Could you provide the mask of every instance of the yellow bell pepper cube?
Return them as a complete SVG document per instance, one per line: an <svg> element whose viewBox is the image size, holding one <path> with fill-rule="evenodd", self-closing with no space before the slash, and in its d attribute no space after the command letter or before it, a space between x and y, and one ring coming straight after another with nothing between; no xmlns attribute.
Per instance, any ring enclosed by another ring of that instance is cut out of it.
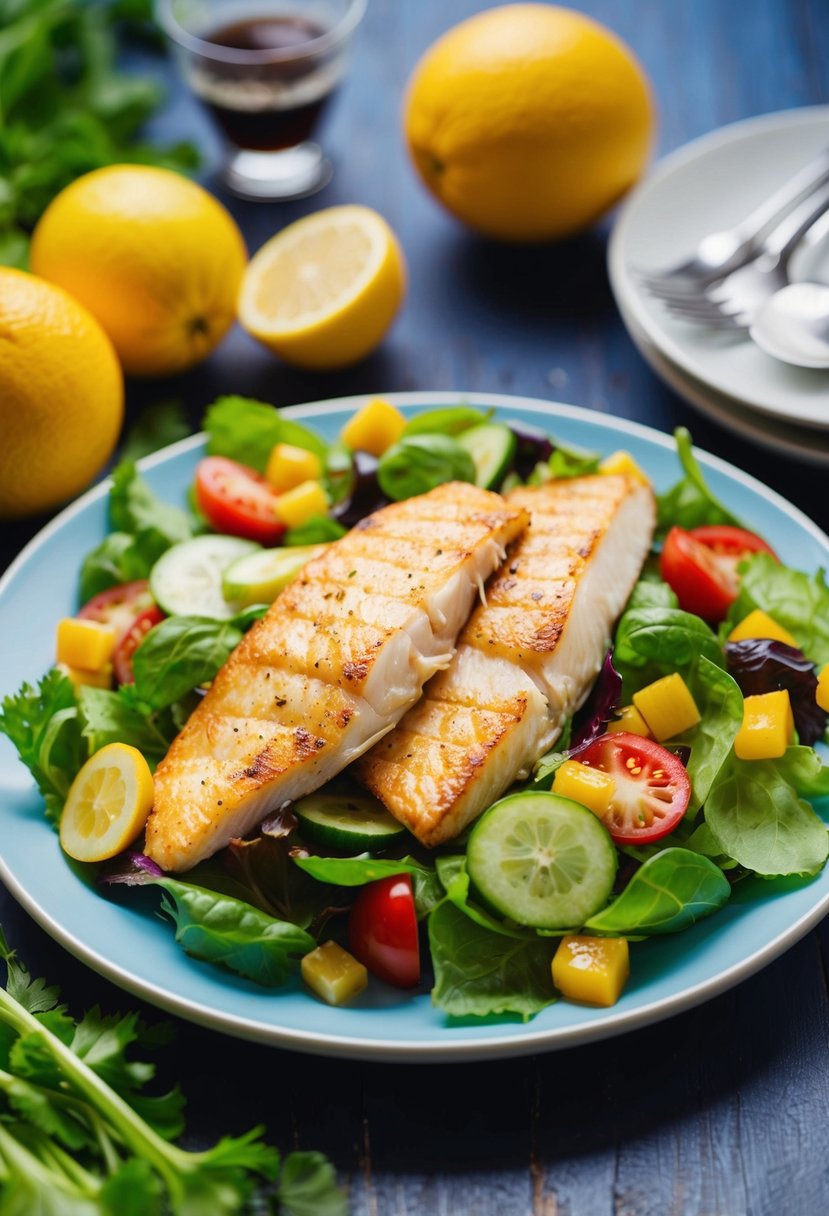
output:
<svg viewBox="0 0 829 1216"><path fill-rule="evenodd" d="M650 739L651 733L647 724L638 709L633 704L621 708L619 718L610 721L607 726L607 733L627 732Z"/></svg>
<svg viewBox="0 0 829 1216"><path fill-rule="evenodd" d="M58 622L57 633L56 658L59 663L89 672L100 672L109 662L117 641L117 633L114 626L93 620L73 618L64 618Z"/></svg>
<svg viewBox="0 0 829 1216"><path fill-rule="evenodd" d="M566 760L555 772L552 787L553 792L577 802L589 809L600 818L608 812L616 789L616 783L613 777L601 770L593 768L576 760Z"/></svg>
<svg viewBox="0 0 829 1216"><path fill-rule="evenodd" d="M606 475L627 475L641 484L650 485L650 480L637 463L629 452L619 449L603 459L598 467L600 473Z"/></svg>
<svg viewBox="0 0 829 1216"><path fill-rule="evenodd" d="M745 697L743 722L734 741L735 752L738 758L744 760L774 759L783 756L794 735L794 723L788 690L778 690L770 693Z"/></svg>
<svg viewBox="0 0 829 1216"><path fill-rule="evenodd" d="M108 664L99 671L87 671L59 661L56 665L58 670L70 680L76 689L86 686L105 689L111 689L113 682L113 670L112 665Z"/></svg>
<svg viewBox="0 0 829 1216"><path fill-rule="evenodd" d="M406 422L401 412L389 402L381 398L374 398L354 414L341 430L340 437L343 443L352 450L361 450L379 457L400 438Z"/></svg>
<svg viewBox="0 0 829 1216"><path fill-rule="evenodd" d="M816 700L820 708L829 713L829 662L820 671L818 675L818 684L816 692Z"/></svg>
<svg viewBox="0 0 829 1216"><path fill-rule="evenodd" d="M323 472L320 458L312 451L285 443L277 443L271 451L266 469L266 479L276 492L283 493L309 480L318 480Z"/></svg>
<svg viewBox="0 0 829 1216"><path fill-rule="evenodd" d="M604 938L581 935L569 935L562 938L552 961L552 977L554 985L566 999L599 1006L611 1006L617 1001L629 976L629 953L627 939L608 937Z"/></svg>
<svg viewBox="0 0 829 1216"><path fill-rule="evenodd" d="M797 648L798 643L791 633L762 610L757 609L750 613L734 627L728 636L728 641L733 642L754 639L767 639L776 640Z"/></svg>
<svg viewBox="0 0 829 1216"><path fill-rule="evenodd" d="M660 742L674 737L697 725L702 718L690 691L680 673L673 673L656 681L634 694L633 702L645 721L653 737Z"/></svg>
<svg viewBox="0 0 829 1216"><path fill-rule="evenodd" d="M303 957L301 961L301 974L308 986L329 1005L341 1005L358 995L368 984L367 968L333 940L329 940Z"/></svg>
<svg viewBox="0 0 829 1216"><path fill-rule="evenodd" d="M305 523L314 516L327 514L329 504L329 499L323 487L318 481L308 480L279 496L276 503L275 511L277 518L289 528L295 528Z"/></svg>

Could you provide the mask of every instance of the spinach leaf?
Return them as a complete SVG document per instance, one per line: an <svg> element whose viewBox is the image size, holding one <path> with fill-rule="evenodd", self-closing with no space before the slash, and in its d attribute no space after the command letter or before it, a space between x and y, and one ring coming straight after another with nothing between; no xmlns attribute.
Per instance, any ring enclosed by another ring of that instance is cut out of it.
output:
<svg viewBox="0 0 829 1216"><path fill-rule="evenodd" d="M678 598L670 586L659 577L642 576L636 584L626 606L626 610L649 608L660 608L677 609L679 605Z"/></svg>
<svg viewBox="0 0 829 1216"><path fill-rule="evenodd" d="M476 470L470 453L449 435L431 434L414 435L400 439L383 453L377 467L377 481L384 494L395 502L428 492L441 484L452 481L475 482Z"/></svg>
<svg viewBox="0 0 829 1216"><path fill-rule="evenodd" d="M745 868L762 876L811 875L819 872L829 855L829 833L810 805L801 798L789 779L793 771L799 769L800 762L788 760L741 761L733 756L720 772L712 787L705 805L706 821L720 850Z"/></svg>
<svg viewBox="0 0 829 1216"><path fill-rule="evenodd" d="M162 909L175 923L177 941L188 954L200 960L223 966L264 986L280 986L288 978L293 960L315 948L316 941L301 928L288 922L277 920L242 901L173 879L165 877L154 880L170 898L163 898Z"/></svg>
<svg viewBox="0 0 829 1216"><path fill-rule="evenodd" d="M428 924L430 946L435 975L435 985L432 992L433 1003L449 1015L458 1017L517 1014L527 1019L555 1000L551 978L551 962L556 945L552 940L535 936L515 937L492 931L471 918L448 898L430 913Z"/></svg>
<svg viewBox="0 0 829 1216"><path fill-rule="evenodd" d="M152 708L157 709L170 705L201 684L213 679L242 638L243 632L232 622L191 616L172 616L162 621L147 634L134 653L133 660L136 693L140 699Z"/></svg>
<svg viewBox="0 0 829 1216"><path fill-rule="evenodd" d="M440 434L454 436L485 422L491 417L493 410L484 411L466 406L440 408L420 413L408 419L400 437L425 434Z"/></svg>
<svg viewBox="0 0 829 1216"><path fill-rule="evenodd" d="M727 903L731 888L719 867L707 858L686 848L668 847L649 859L636 871L625 889L610 905L589 919L584 927L595 932L620 935L646 935L679 932Z"/></svg>
<svg viewBox="0 0 829 1216"><path fill-rule="evenodd" d="M741 521L725 508L714 495L708 486L693 452L691 437L686 428L678 427L674 433L678 455L685 475L677 484L664 494L657 496L658 517L657 522L657 535L662 536L673 526L689 529L708 524L734 524L742 527Z"/></svg>
<svg viewBox="0 0 829 1216"><path fill-rule="evenodd" d="M88 749L79 720L75 690L70 680L56 669L51 669L40 681L36 689L25 682L16 694L4 696L0 713L0 731L8 737L17 750L21 760L29 769L45 802L47 819L56 825L59 821L64 802L72 781L88 757Z"/></svg>
<svg viewBox="0 0 829 1216"><path fill-rule="evenodd" d="M728 626L741 622L754 609L762 609L793 634L804 654L820 668L829 661L829 587L824 569L809 574L789 568L776 562L769 554L759 553L748 558L742 567L739 593L728 614Z"/></svg>
<svg viewBox="0 0 829 1216"><path fill-rule="evenodd" d="M716 666L724 667L724 659L717 638L701 618L676 608L664 607L633 607L624 613L618 625L612 660L624 683L623 700L629 702L633 693L662 676L675 672L686 673L700 655Z"/></svg>
<svg viewBox="0 0 829 1216"><path fill-rule="evenodd" d="M318 435L298 422L282 417L274 406L236 395L219 397L208 409L202 423L208 437L208 453L228 457L264 473L272 449L278 443L288 443L314 452L324 465L326 461L326 444Z"/></svg>
<svg viewBox="0 0 829 1216"><path fill-rule="evenodd" d="M431 870L410 858L404 858L400 860L372 859L368 853L349 858L295 855L293 859L296 865L319 881L347 887L360 886L379 879L403 873L429 875Z"/></svg>
<svg viewBox="0 0 829 1216"><path fill-rule="evenodd" d="M166 754L172 738L160 729L152 715L129 703L118 692L86 686L78 690L78 704L83 737L88 741L89 755L112 742L126 743L138 749L150 763L157 762Z"/></svg>
<svg viewBox="0 0 829 1216"><path fill-rule="evenodd" d="M692 817L704 803L719 771L726 762L743 719L743 697L737 684L725 670L701 655L688 674L687 683L701 715L699 724L673 743L689 745L690 749L687 767L692 787L691 799L686 814Z"/></svg>
<svg viewBox="0 0 829 1216"><path fill-rule="evenodd" d="M300 526L287 530L282 539L282 544L286 546L306 546L324 543L329 543L339 539L346 534L347 529L335 520L329 516L316 515L312 517Z"/></svg>

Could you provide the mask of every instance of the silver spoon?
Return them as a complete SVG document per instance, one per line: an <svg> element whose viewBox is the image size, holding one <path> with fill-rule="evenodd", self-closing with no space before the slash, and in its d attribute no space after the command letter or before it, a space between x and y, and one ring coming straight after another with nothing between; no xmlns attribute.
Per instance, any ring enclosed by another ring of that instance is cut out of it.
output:
<svg viewBox="0 0 829 1216"><path fill-rule="evenodd" d="M782 287L761 305L749 329L751 338L768 354L783 362L809 368L829 368L829 286L812 282L799 282Z"/></svg>

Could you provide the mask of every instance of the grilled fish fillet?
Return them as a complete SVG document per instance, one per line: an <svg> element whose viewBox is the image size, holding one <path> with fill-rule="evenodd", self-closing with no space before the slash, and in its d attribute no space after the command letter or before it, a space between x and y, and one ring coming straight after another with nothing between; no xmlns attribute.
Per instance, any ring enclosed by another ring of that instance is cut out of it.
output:
<svg viewBox="0 0 829 1216"><path fill-rule="evenodd" d="M629 596L650 546L656 514L650 489L624 476L594 476L513 490L507 501L531 511L532 521L486 589L486 603L476 608L459 638L457 652L449 667L430 681L424 695L395 728L356 765L360 779L422 843L433 846L457 835L536 761L559 735L567 717L583 703L603 661L614 622Z"/></svg>
<svg viewBox="0 0 829 1216"><path fill-rule="evenodd" d="M500 496L464 483L449 483L423 496L380 509L308 565L235 649L155 773L155 802L146 829L146 853L166 870L186 870L253 828L271 809L316 790L386 733L418 698L427 679L450 662L458 633L467 619L476 591L503 560L506 547L528 524L529 515L520 504L508 505Z"/></svg>

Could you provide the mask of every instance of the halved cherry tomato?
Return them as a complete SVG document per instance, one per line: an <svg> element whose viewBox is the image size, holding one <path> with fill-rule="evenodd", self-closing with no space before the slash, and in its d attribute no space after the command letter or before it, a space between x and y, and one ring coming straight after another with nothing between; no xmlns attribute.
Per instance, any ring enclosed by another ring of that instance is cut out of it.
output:
<svg viewBox="0 0 829 1216"><path fill-rule="evenodd" d="M256 541L267 546L276 545L285 530L285 526L276 517L277 496L264 478L251 468L222 456L211 456L202 460L197 467L195 485L196 497L199 508L213 528L218 532Z"/></svg>
<svg viewBox="0 0 829 1216"><path fill-rule="evenodd" d="M139 615L155 604L147 580L138 580L129 583L117 585L98 594L88 601L76 614L80 619L90 619L114 626L119 639L125 634Z"/></svg>
<svg viewBox="0 0 829 1216"><path fill-rule="evenodd" d="M603 735L574 757L583 763L606 772L614 779L616 785L608 814L600 816L617 844L645 844L659 839L673 830L683 817L690 798L691 788L688 773L678 757L654 741L626 732Z"/></svg>
<svg viewBox="0 0 829 1216"><path fill-rule="evenodd" d="M112 657L113 671L118 685L134 682L132 656L143 639L154 626L166 618L159 606L154 604L137 616L117 644Z"/></svg>
<svg viewBox="0 0 829 1216"><path fill-rule="evenodd" d="M696 614L711 622L719 622L725 617L739 590L738 564L752 553L766 552L777 560L772 549L758 536L746 530L730 525L709 525L687 531L675 526L666 535L660 560L661 575L677 595L681 609Z"/></svg>
<svg viewBox="0 0 829 1216"><path fill-rule="evenodd" d="M408 988L417 985L420 979L420 956L418 930L411 878L407 873L371 882L361 889L351 910L349 924L349 939L351 952L377 977L397 987Z"/></svg>

